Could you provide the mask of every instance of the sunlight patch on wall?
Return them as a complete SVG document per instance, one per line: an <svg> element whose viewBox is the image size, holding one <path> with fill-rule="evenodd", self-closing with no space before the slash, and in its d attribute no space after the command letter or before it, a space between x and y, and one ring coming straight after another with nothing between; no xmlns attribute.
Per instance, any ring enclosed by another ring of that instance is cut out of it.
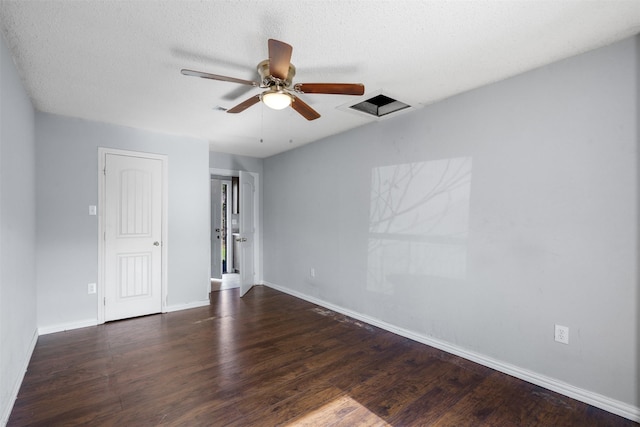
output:
<svg viewBox="0 0 640 427"><path fill-rule="evenodd" d="M422 283L429 276L433 276L451 279L464 279L466 274L466 263L472 166L472 158L464 157L378 167L372 170L368 254L367 290L391 295L399 284L408 285Z"/></svg>

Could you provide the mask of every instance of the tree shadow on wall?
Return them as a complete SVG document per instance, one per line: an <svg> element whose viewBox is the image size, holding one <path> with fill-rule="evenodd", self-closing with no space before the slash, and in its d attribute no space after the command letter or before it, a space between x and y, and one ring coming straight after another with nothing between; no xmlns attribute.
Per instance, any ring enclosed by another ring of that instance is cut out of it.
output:
<svg viewBox="0 0 640 427"><path fill-rule="evenodd" d="M367 290L391 295L401 279L407 286L416 285L430 275L451 279L464 279L466 272L466 259L472 167L471 158L464 157L378 167L372 170L369 225L368 267Z"/></svg>

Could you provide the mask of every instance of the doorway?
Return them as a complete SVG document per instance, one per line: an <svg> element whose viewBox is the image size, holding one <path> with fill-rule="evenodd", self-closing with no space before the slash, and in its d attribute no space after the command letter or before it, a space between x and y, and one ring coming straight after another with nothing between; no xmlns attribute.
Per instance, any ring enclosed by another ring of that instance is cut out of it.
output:
<svg viewBox="0 0 640 427"><path fill-rule="evenodd" d="M239 231L236 205L237 207L237 194L235 182L237 178L225 176L211 175L211 291L239 287L239 266L237 254L235 250L235 237Z"/></svg>
<svg viewBox="0 0 640 427"><path fill-rule="evenodd" d="M227 217L227 228L231 230L227 235L227 269L233 273L222 274L222 280L216 283L212 282L211 290L215 290L240 287L240 296L244 295L254 284L260 283L262 274L260 250L261 246L261 238L260 177L259 173L217 168L210 168L210 178L231 181L231 200L227 194L227 212L229 212L229 205L231 205L231 212ZM213 233L217 227L212 224L211 228L211 251L214 252L213 241L217 240L217 235ZM212 207L212 212L216 209Z"/></svg>

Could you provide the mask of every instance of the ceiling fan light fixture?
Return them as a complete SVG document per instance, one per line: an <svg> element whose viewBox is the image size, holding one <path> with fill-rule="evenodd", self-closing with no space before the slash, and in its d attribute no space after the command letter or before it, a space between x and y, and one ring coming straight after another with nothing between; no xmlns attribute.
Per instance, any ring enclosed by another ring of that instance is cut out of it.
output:
<svg viewBox="0 0 640 427"><path fill-rule="evenodd" d="M264 103L270 108L277 110L281 110L290 106L292 102L292 97L286 92L282 90L271 90L263 93L261 98Z"/></svg>
<svg viewBox="0 0 640 427"><path fill-rule="evenodd" d="M295 66L290 62L293 48L287 43L273 39L268 39L268 46L269 58L260 62L256 68L261 78L260 82L185 69L180 70L183 75L247 85L258 88L266 89L266 91L254 95L235 106L226 110L227 113L234 114L240 113L261 101L272 109L281 110L291 106L293 110L309 121L320 118L320 114L293 93L352 95L364 95L364 85L360 83L299 83L292 86L292 80L295 75Z"/></svg>

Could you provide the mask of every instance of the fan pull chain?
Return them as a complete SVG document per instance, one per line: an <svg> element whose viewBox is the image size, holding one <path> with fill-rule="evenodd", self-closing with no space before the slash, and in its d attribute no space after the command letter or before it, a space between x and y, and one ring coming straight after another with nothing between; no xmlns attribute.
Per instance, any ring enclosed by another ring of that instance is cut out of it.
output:
<svg viewBox="0 0 640 427"><path fill-rule="evenodd" d="M261 120L260 143L263 143L264 127L264 106L261 106Z"/></svg>

